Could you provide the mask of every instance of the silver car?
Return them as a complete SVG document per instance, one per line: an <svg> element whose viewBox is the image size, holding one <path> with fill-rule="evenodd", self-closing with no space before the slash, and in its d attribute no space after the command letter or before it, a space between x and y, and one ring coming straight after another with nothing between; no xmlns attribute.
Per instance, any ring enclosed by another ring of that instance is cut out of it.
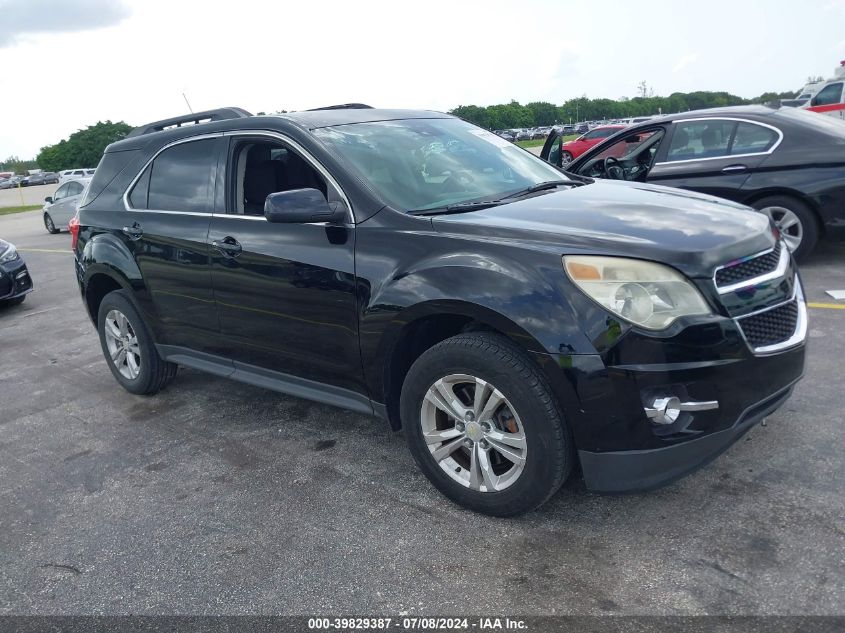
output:
<svg viewBox="0 0 845 633"><path fill-rule="evenodd" d="M43 208L43 217L45 228L52 234L59 233L61 229L66 229L70 220L74 215L87 187L92 178L81 178L66 182L58 187L53 196L45 198L45 204Z"/></svg>

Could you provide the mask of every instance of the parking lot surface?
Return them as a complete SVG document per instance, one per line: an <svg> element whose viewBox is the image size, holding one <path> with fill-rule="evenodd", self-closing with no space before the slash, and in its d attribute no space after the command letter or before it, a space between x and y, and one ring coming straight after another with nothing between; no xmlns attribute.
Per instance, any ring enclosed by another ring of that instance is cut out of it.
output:
<svg viewBox="0 0 845 633"><path fill-rule="evenodd" d="M43 204L45 197L52 196L58 187L57 183L56 184L40 185L28 187L17 187L9 189L0 190L0 208L27 205Z"/></svg>
<svg viewBox="0 0 845 633"><path fill-rule="evenodd" d="M0 217L0 237L18 245L37 287L22 305L0 313L0 614L246 614L804 614L845 614L845 463L843 453L845 310L811 308L807 374L785 406L705 469L659 491L629 496L598 496L587 493L576 475L543 509L514 520L493 519L462 510L439 495L419 473L401 437L373 419L183 369L167 390L154 397L132 396L117 385L103 360L97 336L83 309L74 277L68 234L47 235L38 211ZM832 304L824 289L845 289L845 245L825 245L802 269L809 301Z"/></svg>

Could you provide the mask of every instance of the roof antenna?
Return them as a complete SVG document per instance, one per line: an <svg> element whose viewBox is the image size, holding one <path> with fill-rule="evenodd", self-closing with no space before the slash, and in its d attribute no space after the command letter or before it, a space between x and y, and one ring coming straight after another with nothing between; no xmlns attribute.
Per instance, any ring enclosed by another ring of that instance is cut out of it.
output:
<svg viewBox="0 0 845 633"><path fill-rule="evenodd" d="M189 110L192 115L193 113L193 109L192 109L184 92L183 91L182 95Z"/></svg>

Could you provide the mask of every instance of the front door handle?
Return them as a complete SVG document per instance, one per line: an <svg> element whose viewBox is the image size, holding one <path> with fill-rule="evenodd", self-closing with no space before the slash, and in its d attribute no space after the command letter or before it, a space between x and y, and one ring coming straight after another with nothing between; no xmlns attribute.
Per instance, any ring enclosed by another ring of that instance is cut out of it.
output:
<svg viewBox="0 0 845 633"><path fill-rule="evenodd" d="M736 165L731 165L724 167L721 171L724 173L738 172L742 172L747 170L747 166L742 164L734 164Z"/></svg>
<svg viewBox="0 0 845 633"><path fill-rule="evenodd" d="M143 230L141 226L138 222L134 222L131 226L124 226L121 231L132 240L138 240L143 234Z"/></svg>
<svg viewBox="0 0 845 633"><path fill-rule="evenodd" d="M234 237L228 236L219 241L216 240L212 242L212 247L220 252L225 256L232 257L236 257L240 255L242 251L242 246Z"/></svg>

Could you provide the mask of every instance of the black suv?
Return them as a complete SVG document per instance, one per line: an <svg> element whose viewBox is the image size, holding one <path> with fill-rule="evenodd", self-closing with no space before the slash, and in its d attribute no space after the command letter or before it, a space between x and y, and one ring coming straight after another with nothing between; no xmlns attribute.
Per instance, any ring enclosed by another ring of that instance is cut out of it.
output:
<svg viewBox="0 0 845 633"><path fill-rule="evenodd" d="M454 501L486 514L511 515L534 508L549 498L579 463L589 490L613 492L650 488L671 481L709 461L786 400L803 373L807 319L799 275L771 220L736 204L704 195L641 184L573 177L499 137L456 118L436 112L381 110L355 104L276 116L254 116L233 107L145 125L107 149L71 228L79 286L114 378L133 394L153 394L174 377L178 364L379 417L404 431L415 460L432 483Z"/></svg>

